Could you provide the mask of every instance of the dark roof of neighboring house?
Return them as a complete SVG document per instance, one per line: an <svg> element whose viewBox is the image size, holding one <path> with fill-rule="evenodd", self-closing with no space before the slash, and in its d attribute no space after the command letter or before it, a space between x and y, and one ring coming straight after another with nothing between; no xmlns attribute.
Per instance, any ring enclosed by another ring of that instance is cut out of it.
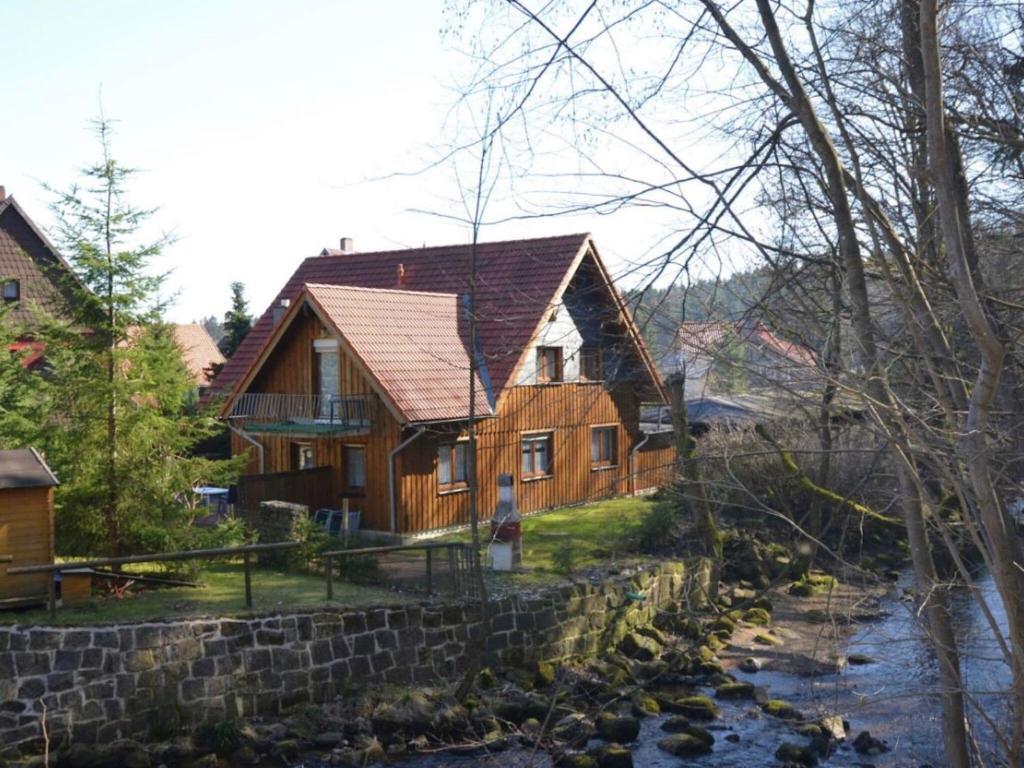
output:
<svg viewBox="0 0 1024 768"><path fill-rule="evenodd" d="M184 364L198 386L205 386L209 383L208 372L214 365L225 363L225 358L204 326L197 324L178 324L174 326L174 339L181 350Z"/></svg>
<svg viewBox="0 0 1024 768"><path fill-rule="evenodd" d="M46 236L26 214L13 197L2 197L0 201L0 279L17 279L20 284L21 298L11 314L12 319L21 322L32 323L34 308L41 308L51 313L62 314L61 282L68 276L77 279L70 267Z"/></svg>
<svg viewBox="0 0 1024 768"><path fill-rule="evenodd" d="M684 321L680 326L678 334L679 346L683 352L696 356L713 356L726 344L735 341L751 344L790 362L807 367L813 367L817 364L813 351L802 345L781 339L760 322L749 323L720 321Z"/></svg>
<svg viewBox="0 0 1024 768"><path fill-rule="evenodd" d="M5 489L40 487L51 487L59 484L57 479L36 450L31 448L11 450L0 450L0 490Z"/></svg>
<svg viewBox="0 0 1024 768"><path fill-rule="evenodd" d="M375 384L403 422L410 423L443 421L464 418L469 411L469 357L465 313L457 294L307 284L286 317L280 321L280 334L300 312L303 301L309 302ZM478 375L475 390L475 413L481 416L493 413L484 382Z"/></svg>

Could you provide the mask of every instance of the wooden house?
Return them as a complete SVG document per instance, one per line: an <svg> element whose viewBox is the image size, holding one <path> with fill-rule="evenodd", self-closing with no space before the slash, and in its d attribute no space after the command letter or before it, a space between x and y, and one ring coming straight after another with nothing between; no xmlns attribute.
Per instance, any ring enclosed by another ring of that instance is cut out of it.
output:
<svg viewBox="0 0 1024 768"><path fill-rule="evenodd" d="M54 558L54 533L53 490L58 481L39 454L33 449L0 451L0 556L11 556L12 562L5 564L0 561L0 606L36 601L46 598L49 574L37 574L10 576L5 573L8 566L26 566L52 563Z"/></svg>
<svg viewBox="0 0 1024 768"><path fill-rule="evenodd" d="M343 498L362 513L362 527L406 535L468 522L469 446L465 429L472 413L478 432L476 466L481 519L490 517L496 507L498 474L514 474L519 509L531 511L640 491L663 483L671 476L674 456L670 435L645 432L638 417L643 404L665 402L663 384L589 234L526 240L463 245L368 253L328 249L302 263L213 384L224 396L221 414L231 428L233 453L250 451L249 475L239 484L241 505L272 498L338 507ZM470 262L476 256L475 302L469 300ZM476 345L471 344L470 317L476 317ZM479 375L470 381L471 358Z"/></svg>

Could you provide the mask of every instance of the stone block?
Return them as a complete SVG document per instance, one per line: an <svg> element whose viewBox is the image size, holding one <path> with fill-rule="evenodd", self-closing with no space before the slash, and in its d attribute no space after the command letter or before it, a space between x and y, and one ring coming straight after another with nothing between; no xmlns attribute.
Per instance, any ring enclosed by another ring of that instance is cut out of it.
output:
<svg viewBox="0 0 1024 768"><path fill-rule="evenodd" d="M41 652L26 652L14 653L14 659L18 677L23 677L48 674L51 670L50 654Z"/></svg>
<svg viewBox="0 0 1024 768"><path fill-rule="evenodd" d="M42 696L46 691L46 678L38 677L21 680L17 693L18 698L25 700L33 700Z"/></svg>
<svg viewBox="0 0 1024 768"><path fill-rule="evenodd" d="M59 630L41 629L29 631L29 649L35 651L48 651L60 648L63 633Z"/></svg>
<svg viewBox="0 0 1024 768"><path fill-rule="evenodd" d="M135 629L134 640L134 647L138 650L142 650L159 648L164 644L160 627L151 626L143 626Z"/></svg>
<svg viewBox="0 0 1024 768"><path fill-rule="evenodd" d="M334 659L330 640L319 640L312 642L309 649L312 663L314 666L318 666L330 663Z"/></svg>
<svg viewBox="0 0 1024 768"><path fill-rule="evenodd" d="M78 650L58 650L55 655L53 667L54 671L66 671L77 670L81 665L83 651Z"/></svg>
<svg viewBox="0 0 1024 768"><path fill-rule="evenodd" d="M342 619L345 635L351 635L360 634L366 632L366 618L364 614L360 613L348 613L343 615Z"/></svg>
<svg viewBox="0 0 1024 768"><path fill-rule="evenodd" d="M125 671L135 673L151 669L155 666L155 662L152 650L137 650L130 651L123 656L123 667Z"/></svg>

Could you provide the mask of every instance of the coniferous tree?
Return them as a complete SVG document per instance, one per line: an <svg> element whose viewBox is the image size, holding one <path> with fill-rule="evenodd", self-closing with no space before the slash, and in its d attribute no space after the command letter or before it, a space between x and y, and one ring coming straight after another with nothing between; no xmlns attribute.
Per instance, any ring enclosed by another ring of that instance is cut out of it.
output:
<svg viewBox="0 0 1024 768"><path fill-rule="evenodd" d="M248 312L248 305L244 295L244 283L236 281L231 284L232 304L231 309L225 314L223 323L224 335L219 344L221 351L226 358L230 358L241 344L251 328L252 324L252 319Z"/></svg>
<svg viewBox="0 0 1024 768"><path fill-rule="evenodd" d="M164 276L152 273L151 262L171 240L166 235L152 242L140 242L140 230L154 211L135 207L127 201L127 183L135 171L120 164L110 153L110 123L102 119L96 123L103 157L83 171L84 183L59 194L54 205L60 242L81 283L69 279L71 326L52 324L44 332L52 413L45 438L47 454L63 483L58 492L57 547L68 553L103 552L116 556L129 551L152 551L186 543L191 516L181 499L196 484L229 483L237 473L237 461L219 462L191 456L191 449L215 430L214 420L188 407L194 389L169 325L162 321L160 292Z"/></svg>

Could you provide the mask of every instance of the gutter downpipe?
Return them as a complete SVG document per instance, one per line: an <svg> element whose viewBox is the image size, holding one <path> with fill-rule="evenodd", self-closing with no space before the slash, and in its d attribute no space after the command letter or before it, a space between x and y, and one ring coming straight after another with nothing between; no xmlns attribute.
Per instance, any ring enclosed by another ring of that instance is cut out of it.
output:
<svg viewBox="0 0 1024 768"><path fill-rule="evenodd" d="M636 464L636 456L638 451L650 440L652 433L644 433L643 439L638 442L630 451L629 467L630 475L630 491L631 495L636 495L637 491Z"/></svg>
<svg viewBox="0 0 1024 768"><path fill-rule="evenodd" d="M397 509L396 468L396 459L399 453L423 434L426 430L425 425L417 428L416 432L398 445L390 452L388 469L389 479L389 497L390 519L390 529L392 533L397 533L397 518L398 514Z"/></svg>
<svg viewBox="0 0 1024 768"><path fill-rule="evenodd" d="M265 474L264 446L253 438L243 430L232 425L229 419L225 419L225 422L231 432L237 435L245 441L256 447L258 456L259 474Z"/></svg>

